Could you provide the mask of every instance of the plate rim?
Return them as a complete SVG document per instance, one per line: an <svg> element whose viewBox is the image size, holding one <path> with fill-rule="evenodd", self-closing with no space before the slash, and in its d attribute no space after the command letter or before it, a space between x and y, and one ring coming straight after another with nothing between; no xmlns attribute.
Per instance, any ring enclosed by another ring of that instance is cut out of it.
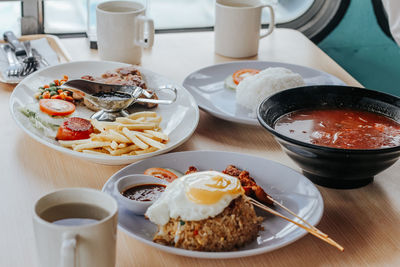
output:
<svg viewBox="0 0 400 267"><path fill-rule="evenodd" d="M121 226L118 221L118 229L119 229L131 237L147 245L172 254L194 258L217 259L224 259L245 257L262 254L273 251L293 243L305 236L308 233L302 229L297 229L299 231L293 239L283 242L283 243L273 247L262 248L256 248L248 250L243 250L224 252L208 252L194 251L178 248L158 244L138 236ZM276 161L259 156L243 153L226 151L212 150L196 150L192 151L183 151L164 154L153 157L150 159L154 160L160 157L172 157L176 154L218 153L225 154L230 154L239 156L243 156L260 159L266 161L284 168L288 171L303 178L300 178L318 193L318 201L320 204L316 210L318 212L315 225L318 225L324 213L324 202L321 193L318 189L310 180L300 173L293 169ZM138 165L151 158L147 158L130 164L114 173L104 184L101 191L110 194L106 189L111 180L113 179L133 165Z"/></svg>
<svg viewBox="0 0 400 267"><path fill-rule="evenodd" d="M192 94L192 89L187 88L185 85L189 77L194 74L207 69L226 65L245 64L249 64L257 62L257 63L274 64L282 64L294 66L303 68L308 70L313 71L319 72L335 78L341 81L345 85L347 84L337 77L327 72L316 69L310 67L297 64L282 62L275 61L255 60L238 60L234 61L226 62L205 66L207 67L200 68L192 72L185 77L181 85L186 88ZM256 118L243 119L230 116L226 116L221 113L216 112L211 108L205 106L195 98L196 102L197 102L200 109L203 110L211 115L223 120L241 124L248 125L257 126L261 127L261 125Z"/></svg>
<svg viewBox="0 0 400 267"><path fill-rule="evenodd" d="M83 153L72 150L50 143L43 139L37 136L26 128L17 118L13 108L12 102L14 101L15 95L19 87L25 79L31 78L31 76L36 75L51 68L82 63L90 63L88 64L96 63L117 64L127 66L133 65L121 62L96 60L83 60L81 61L74 61L62 63L41 69L27 76L14 88L8 102L9 110L14 121L18 126L21 129L32 138L42 144L62 153L67 154L76 158L92 161L92 162L101 161L103 165L124 165L132 163L136 161L162 154L166 153L178 147L187 141L193 134L198 127L200 116L198 104L191 93L184 87L177 82L171 80L174 83L182 89L186 90L189 98L192 101L195 113L194 123L188 134L174 145L166 148L160 151L160 150L153 152L140 155L120 156L110 156L106 159L104 155L86 154L82 155ZM161 75L141 66L136 66L158 75L169 80L169 78L163 75ZM131 163L117 163L123 160L125 162L129 161ZM104 161L108 161L108 163L104 163Z"/></svg>

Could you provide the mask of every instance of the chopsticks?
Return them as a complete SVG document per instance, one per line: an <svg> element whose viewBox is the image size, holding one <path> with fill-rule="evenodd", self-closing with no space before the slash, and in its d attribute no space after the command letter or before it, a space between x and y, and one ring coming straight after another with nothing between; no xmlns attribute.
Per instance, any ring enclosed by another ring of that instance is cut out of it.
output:
<svg viewBox="0 0 400 267"><path fill-rule="evenodd" d="M292 223L305 230L316 237L322 240L342 251L345 249L343 247L330 238L329 238L327 234L324 233L315 227L313 226L280 203L275 200L271 197L269 197L273 202L306 224L306 225L301 224L292 220L276 211L270 208L254 199L250 197L248 197L250 201L253 205L258 207L265 211L277 216Z"/></svg>
<svg viewBox="0 0 400 267"><path fill-rule="evenodd" d="M305 220L289 209L279 202L274 199L269 195L267 195L267 198L272 201L272 202L286 211L290 214L302 221L304 223L311 228L316 231L320 233L322 236L327 237L329 236L318 229L314 226L309 223ZM262 204L261 202L260 204Z"/></svg>

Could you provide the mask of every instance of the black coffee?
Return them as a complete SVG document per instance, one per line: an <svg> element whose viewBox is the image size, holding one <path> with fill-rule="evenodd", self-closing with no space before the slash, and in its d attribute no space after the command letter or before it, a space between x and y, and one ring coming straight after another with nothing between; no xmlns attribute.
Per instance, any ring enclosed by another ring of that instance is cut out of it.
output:
<svg viewBox="0 0 400 267"><path fill-rule="evenodd" d="M68 203L51 207L42 212L41 218L49 222L59 225L65 225L70 226L83 225L92 224L105 218L110 215L106 210L100 207L93 205L81 203Z"/></svg>

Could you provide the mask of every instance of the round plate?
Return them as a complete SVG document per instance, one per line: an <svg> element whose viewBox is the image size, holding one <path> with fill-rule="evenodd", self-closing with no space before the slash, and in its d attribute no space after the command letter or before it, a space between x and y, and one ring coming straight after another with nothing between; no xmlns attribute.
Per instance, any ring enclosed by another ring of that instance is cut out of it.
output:
<svg viewBox="0 0 400 267"><path fill-rule="evenodd" d="M275 199L280 202L313 225L319 222L323 213L323 200L318 190L309 180L299 173L283 165L258 157L236 153L212 151L190 151L166 154L134 163L120 170L107 181L102 190L115 197L114 185L117 180L126 175L143 173L147 168L156 167L172 168L184 173L190 166L194 166L201 170L217 170L221 171L231 164L248 171L258 184ZM147 220L142 216L138 216L127 210L119 202L119 212L118 219L120 228L131 236L149 245L167 252L180 255L201 258L231 258L249 256L268 252L289 244L305 235L306 231L284 220L261 211L259 215L266 217L263 223L264 230L260 231L257 239L239 250L230 252L204 252L192 251L163 245L152 242L152 238L157 229L156 225ZM275 209L296 221L300 221L279 208Z"/></svg>
<svg viewBox="0 0 400 267"><path fill-rule="evenodd" d="M298 65L284 63L260 61L238 61L214 65L201 69L187 76L182 85L191 92L198 104L200 108L206 111L214 116L226 120L251 125L259 125L256 117L249 116L250 110L246 108L236 104L235 91L231 89L226 88L224 84L224 80L238 70L247 68L260 69L265 69L271 67L283 67L291 70L301 75L307 85L346 85L344 82L334 76L327 73L310 68Z"/></svg>
<svg viewBox="0 0 400 267"><path fill-rule="evenodd" d="M197 126L199 118L199 112L198 107L194 99L186 89L162 76L140 67L138 67L142 74L149 88L156 88L162 85L170 84L176 86L178 92L176 102L170 105L160 105L155 109L150 109L162 116L161 127L166 134L168 134L170 139L165 148L151 153L141 155L127 156L94 155L79 152L60 146L57 141L44 135L42 131L33 127L28 118L23 115L19 110L19 108L36 101L33 96L40 86L47 84L55 79L59 79L66 75L71 79L79 78L84 75L100 76L104 72L113 70L120 67L125 67L130 65L116 62L98 61L82 61L62 64L46 68L38 71L32 74L19 83L12 93L10 100L10 107L11 113L18 126L22 128L25 132L33 138L49 147L70 155L98 163L110 165L117 165L128 164L144 158L167 152L175 148L187 140L192 134ZM76 116L85 118L89 118L94 112L81 105L77 105ZM168 93L161 91L158 96L161 98L168 98Z"/></svg>

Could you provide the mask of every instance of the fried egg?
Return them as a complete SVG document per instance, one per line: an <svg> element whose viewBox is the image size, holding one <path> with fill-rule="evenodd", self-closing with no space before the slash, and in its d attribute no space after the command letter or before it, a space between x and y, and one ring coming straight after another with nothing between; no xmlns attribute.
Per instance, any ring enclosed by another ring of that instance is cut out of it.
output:
<svg viewBox="0 0 400 267"><path fill-rule="evenodd" d="M163 194L148 209L145 215L154 223L158 225L165 225L171 218L175 219L179 217L185 221L196 221L206 219L210 217L214 217L222 212L230 203L234 199L244 194L244 190L241 185L239 179L216 171L205 171L201 172L197 172L180 177L169 184Z"/></svg>

